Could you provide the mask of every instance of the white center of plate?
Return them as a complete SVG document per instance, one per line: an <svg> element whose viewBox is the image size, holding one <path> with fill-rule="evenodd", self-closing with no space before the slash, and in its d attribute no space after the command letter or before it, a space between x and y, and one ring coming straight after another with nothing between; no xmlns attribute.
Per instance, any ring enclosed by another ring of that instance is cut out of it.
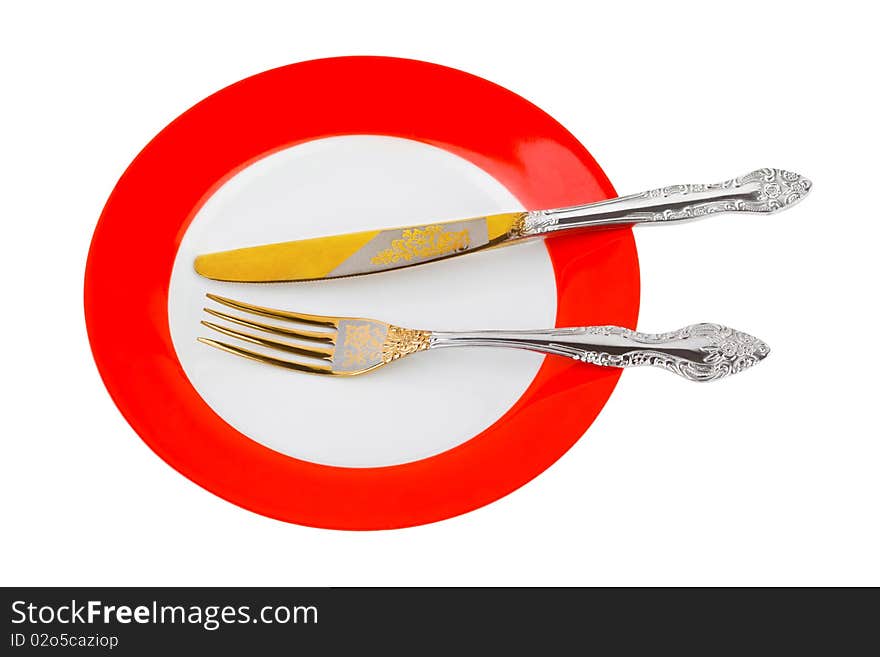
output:
<svg viewBox="0 0 880 657"><path fill-rule="evenodd" d="M218 307L204 297L207 291L258 305L316 314L374 317L404 327L438 330L523 329L553 326L557 306L553 269L543 243L539 241L412 268L361 277L304 283L268 284L223 283L199 277L191 266L197 254L261 244L378 228L425 223L523 209L507 189L480 168L445 150L410 140L377 136L344 136L313 141L277 152L238 172L217 190L195 216L181 243L171 276L168 311L171 335L176 353L192 385L219 416L249 438L286 455L321 464L352 467L386 466L423 459L462 444L494 423L523 393L540 367L542 356L524 351L480 348L442 349L417 354L360 377L326 377L300 373L245 360L197 342L197 335L230 340L200 325L204 305Z"/></svg>

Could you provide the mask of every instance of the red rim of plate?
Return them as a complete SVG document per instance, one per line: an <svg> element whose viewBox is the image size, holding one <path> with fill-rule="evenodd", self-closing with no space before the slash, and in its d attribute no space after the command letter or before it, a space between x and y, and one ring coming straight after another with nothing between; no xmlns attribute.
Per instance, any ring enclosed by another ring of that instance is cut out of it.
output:
<svg viewBox="0 0 880 657"><path fill-rule="evenodd" d="M489 428L459 446L429 458L401 465L373 468L332 467L299 460L267 448L233 429L206 404L186 377L173 349L168 322L168 290L173 263L182 238L195 213L219 186L242 168L278 150L318 138L355 134L383 135L412 139L446 149L476 164L505 185L527 208L556 207L614 197L610 182L584 147L554 119L516 94L471 74L429 63L387 57L341 57L293 64L250 77L213 94L173 121L145 147L123 174L107 202L93 236L85 276L85 315L93 356L109 393L130 425L157 454L179 472L220 497L255 512L292 523L334 529L387 529L428 523L470 511L510 493L544 471L584 434L612 392L621 372L548 356L523 396ZM639 283L638 259L630 228L546 240L557 282L557 325L615 324L634 328L638 313Z"/></svg>

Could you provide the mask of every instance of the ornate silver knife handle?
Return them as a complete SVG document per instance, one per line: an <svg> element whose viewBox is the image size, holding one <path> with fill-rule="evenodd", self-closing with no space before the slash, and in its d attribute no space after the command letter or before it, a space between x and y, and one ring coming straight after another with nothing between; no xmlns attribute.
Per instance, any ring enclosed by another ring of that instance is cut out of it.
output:
<svg viewBox="0 0 880 657"><path fill-rule="evenodd" d="M743 212L772 213L791 207L809 193L813 183L799 174L781 169L764 168L720 183L706 184L674 185L595 203L558 209L531 211L524 214L522 222L514 232L516 237L527 238L565 230L625 224L682 222L703 218L713 214Z"/></svg>
<svg viewBox="0 0 880 657"><path fill-rule="evenodd" d="M702 323L688 326L676 331L659 334L642 333L616 326L600 326L520 331L432 332L430 340L430 348L460 346L492 346L517 348L570 357L583 362L604 366L621 367L652 366L662 368L693 381L711 381L739 372L757 363L769 354L769 347L762 341L748 334L716 324Z"/></svg>

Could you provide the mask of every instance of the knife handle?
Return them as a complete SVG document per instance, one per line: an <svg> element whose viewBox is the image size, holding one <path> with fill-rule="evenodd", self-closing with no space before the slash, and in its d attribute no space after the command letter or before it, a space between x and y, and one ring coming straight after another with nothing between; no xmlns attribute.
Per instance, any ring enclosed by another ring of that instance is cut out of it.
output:
<svg viewBox="0 0 880 657"><path fill-rule="evenodd" d="M699 219L713 214L746 212L773 213L791 206L808 194L812 186L811 181L796 173L779 169L764 168L720 183L667 186L631 195L579 206L526 212L514 233L516 237L524 238L579 229L643 223L654 224L677 223Z"/></svg>
<svg viewBox="0 0 880 657"><path fill-rule="evenodd" d="M739 372L760 361L769 354L769 347L762 341L748 334L716 324L702 323L688 326L673 332L658 334L643 333L616 326L599 326L520 331L432 332L429 348L460 346L510 347L569 357L586 363L620 368L642 366L653 366L668 370L691 381L711 381Z"/></svg>

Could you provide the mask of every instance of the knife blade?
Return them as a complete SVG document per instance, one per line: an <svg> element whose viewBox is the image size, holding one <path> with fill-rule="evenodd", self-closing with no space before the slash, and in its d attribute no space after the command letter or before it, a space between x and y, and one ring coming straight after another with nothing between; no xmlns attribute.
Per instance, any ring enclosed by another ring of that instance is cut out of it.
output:
<svg viewBox="0 0 880 657"><path fill-rule="evenodd" d="M374 273L422 264L551 234L642 223L667 224L693 220L720 213L773 213L791 206L806 196L813 184L798 174L785 170L765 168L719 183L696 185L674 185L596 203L555 209L504 213L466 219L275 243L200 255L193 261L196 272L209 279L237 282L287 282L326 279Z"/></svg>
<svg viewBox="0 0 880 657"><path fill-rule="evenodd" d="M515 212L454 221L322 237L250 247L197 256L194 269L203 276L216 280L243 282L267 282L300 281L360 275L411 266L497 246L513 238L516 222L525 213Z"/></svg>

